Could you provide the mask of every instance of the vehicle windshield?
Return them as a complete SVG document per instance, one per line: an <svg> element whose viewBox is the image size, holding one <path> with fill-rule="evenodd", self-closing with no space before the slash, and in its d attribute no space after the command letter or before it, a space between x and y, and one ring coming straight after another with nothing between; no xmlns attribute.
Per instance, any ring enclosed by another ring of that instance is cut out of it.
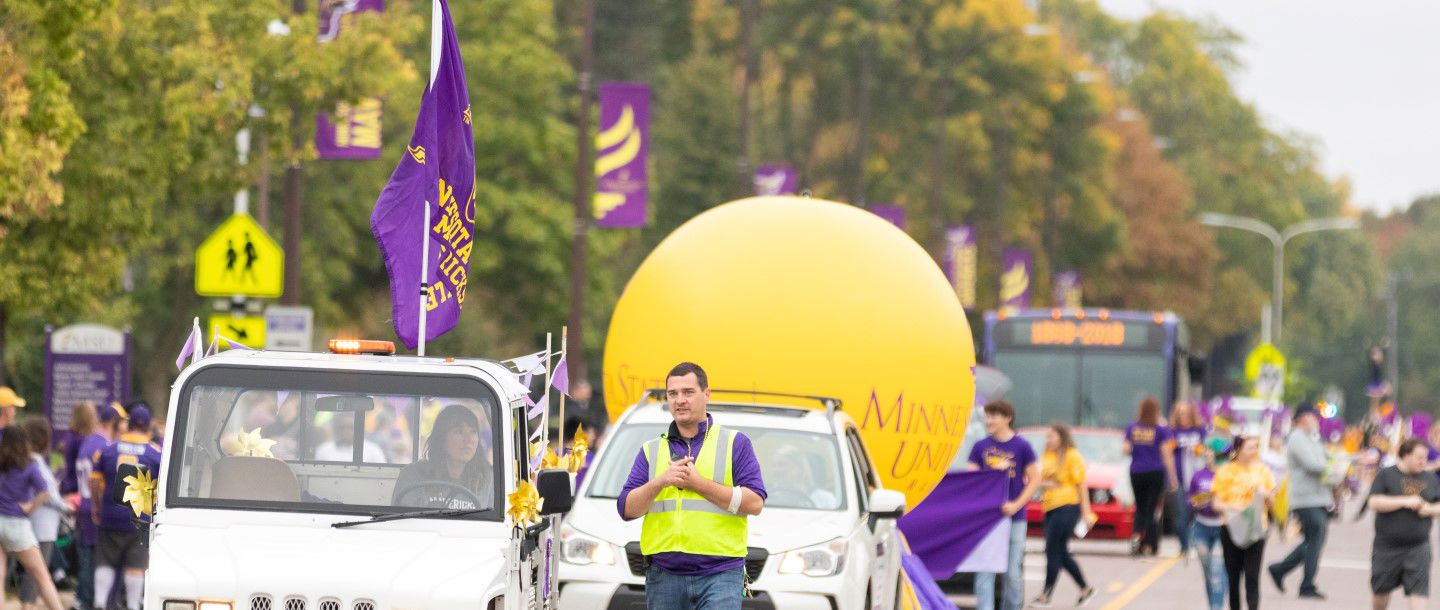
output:
<svg viewBox="0 0 1440 610"><path fill-rule="evenodd" d="M167 498L171 505L373 515L428 509L471 509L480 511L466 518L500 520L496 503L502 478L497 467L497 447L501 447L497 398L487 386L470 377L303 369L260 369L244 367L213 367L197 372L182 390L174 437L178 439L170 459Z"/></svg>
<svg viewBox="0 0 1440 610"><path fill-rule="evenodd" d="M1124 462L1126 458L1123 452L1123 438L1116 434L1101 434L1072 431L1072 438L1076 447L1087 464L1118 464ZM1026 431L1020 435L1030 444L1038 456L1044 453L1045 447L1045 431Z"/></svg>
<svg viewBox="0 0 1440 610"><path fill-rule="evenodd" d="M767 494L766 508L783 508L825 510L844 510L846 506L838 445L832 436L798 431L735 427L751 440L761 468ZM587 496L595 498L618 498L643 443L660 435L667 426L656 424L633 424L612 430L607 438L604 459L592 467L592 473L586 476L591 481Z"/></svg>
<svg viewBox="0 0 1440 610"><path fill-rule="evenodd" d="M1026 348L1022 350L996 352L993 364L1014 382L1008 398L1016 408L1016 427L1043 425L1056 421L1092 427L1122 427L1134 419L1137 406L1145 396L1165 397L1168 378L1165 357L1158 353L1119 351Z"/></svg>

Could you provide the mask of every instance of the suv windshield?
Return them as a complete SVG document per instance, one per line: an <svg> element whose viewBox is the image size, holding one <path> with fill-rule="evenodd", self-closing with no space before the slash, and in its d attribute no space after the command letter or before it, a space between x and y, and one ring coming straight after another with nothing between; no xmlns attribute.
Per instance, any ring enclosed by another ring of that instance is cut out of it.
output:
<svg viewBox="0 0 1440 610"><path fill-rule="evenodd" d="M497 400L488 386L470 377L307 369L266 369L220 366L198 371L182 389L173 450L169 463L167 498L169 505L353 514L384 514L430 508L480 510L469 518L499 520L496 501L502 479L497 468L497 448L501 447Z"/></svg>
<svg viewBox="0 0 1440 610"><path fill-rule="evenodd" d="M828 435L786 430L731 427L746 435L751 441L760 464L767 493L766 508L784 508L826 510L844 510L846 505L842 483L842 472L836 440ZM656 424L632 424L613 430L607 438L604 458L587 477L592 477L587 496L595 498L618 498L643 443L660 435L668 426Z"/></svg>

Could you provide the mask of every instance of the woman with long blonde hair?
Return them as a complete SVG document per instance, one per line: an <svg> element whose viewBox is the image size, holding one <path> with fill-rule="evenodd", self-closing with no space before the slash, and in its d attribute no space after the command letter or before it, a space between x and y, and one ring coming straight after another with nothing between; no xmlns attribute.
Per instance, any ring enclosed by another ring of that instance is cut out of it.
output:
<svg viewBox="0 0 1440 610"><path fill-rule="evenodd" d="M1194 516L1185 497L1194 474L1206 465L1201 455L1203 441L1206 435L1206 427L1194 405L1186 401L1179 401L1172 408L1170 421L1174 453L1173 460L1179 485L1179 491L1169 495L1167 506L1173 518L1182 556L1188 556L1191 548L1190 526Z"/></svg>
<svg viewBox="0 0 1440 610"><path fill-rule="evenodd" d="M1089 502L1089 492L1085 482L1086 467L1083 458L1076 449L1068 425L1052 423L1046 435L1045 450L1041 458L1042 507L1044 511L1044 532L1046 559L1046 573L1042 593L1030 604L1035 607L1048 607L1061 569L1070 574L1081 591L1076 606L1082 606L1094 595L1095 589L1088 585L1069 547L1069 540L1080 519L1085 519L1088 524L1096 521Z"/></svg>

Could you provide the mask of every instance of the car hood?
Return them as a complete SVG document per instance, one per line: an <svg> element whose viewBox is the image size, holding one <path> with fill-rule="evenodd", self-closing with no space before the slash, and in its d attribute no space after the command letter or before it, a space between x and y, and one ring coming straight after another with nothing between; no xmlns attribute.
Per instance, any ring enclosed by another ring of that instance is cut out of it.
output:
<svg viewBox="0 0 1440 610"><path fill-rule="evenodd" d="M1086 477L1086 486L1091 489L1107 489L1124 504L1133 504L1133 493L1129 480L1129 467L1127 462L1120 464L1093 464L1088 467Z"/></svg>
<svg viewBox="0 0 1440 610"><path fill-rule="evenodd" d="M825 542L835 538L848 536L857 523L857 516L850 511L828 511L774 508L765 508L760 515L748 518L749 546L763 548L774 554ZM625 521L620 518L615 499L582 498L577 500L565 520L566 524L588 535L621 547L639 540L642 520Z"/></svg>

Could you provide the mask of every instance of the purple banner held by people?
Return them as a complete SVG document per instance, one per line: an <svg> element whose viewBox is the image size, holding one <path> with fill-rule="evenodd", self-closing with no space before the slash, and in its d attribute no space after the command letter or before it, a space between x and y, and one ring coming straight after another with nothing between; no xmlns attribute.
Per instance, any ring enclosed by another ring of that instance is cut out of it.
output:
<svg viewBox="0 0 1440 610"><path fill-rule="evenodd" d="M608 82L599 85L600 129L596 137L596 188L593 206L594 225L600 228L643 228L647 221L648 182L646 164L648 153L650 88L647 84Z"/></svg>
<svg viewBox="0 0 1440 610"><path fill-rule="evenodd" d="M768 164L757 167L752 178L756 196L792 195L797 192L797 175L793 167L788 164Z"/></svg>
<svg viewBox="0 0 1440 610"><path fill-rule="evenodd" d="M340 103L332 113L323 112L316 114L314 143L319 159L375 159L381 155L381 100L372 96L354 104ZM345 23L352 19L354 15L364 12L384 12L384 0L321 0L318 4L319 42L333 41L340 33Z"/></svg>
<svg viewBox="0 0 1440 610"><path fill-rule="evenodd" d="M1019 249L1008 249L1004 251L1000 283L1000 300L1002 307L1026 308L1030 306L1031 289L1033 266L1033 258L1029 250Z"/></svg>
<svg viewBox="0 0 1440 610"><path fill-rule="evenodd" d="M967 225L948 227L945 238L946 244L944 255L944 270L953 287L958 298L965 310L973 310L976 304L976 281L978 252L974 229Z"/></svg>
<svg viewBox="0 0 1440 610"><path fill-rule="evenodd" d="M1078 271L1064 271L1056 274L1054 280L1054 292L1053 297L1054 307L1070 309L1082 309L1082 285L1081 276Z"/></svg>
<svg viewBox="0 0 1440 610"><path fill-rule="evenodd" d="M869 211L884 219L902 230L905 230L905 211L902 207L892 204L877 204L869 207Z"/></svg>
<svg viewBox="0 0 1440 610"><path fill-rule="evenodd" d="M910 542L911 551L921 559L931 575L937 580L944 580L959 572L985 572L1000 573L1005 571L1012 520L1002 513L1001 506L1008 500L1009 484L1006 471L985 470L952 472L946 475L925 500L900 519L899 526Z"/></svg>
<svg viewBox="0 0 1440 610"><path fill-rule="evenodd" d="M472 248L475 213L475 165L470 105L462 60L448 5L444 0L438 2L442 17L440 44L432 44L432 53L439 53L438 64L422 100L416 124L405 153L377 201L370 223L385 261L391 289L393 323L398 337L410 349L418 345L418 333L423 240L428 240L425 301L427 342L443 334L458 324L468 279L468 264ZM426 206L429 210L430 225L424 226Z"/></svg>

